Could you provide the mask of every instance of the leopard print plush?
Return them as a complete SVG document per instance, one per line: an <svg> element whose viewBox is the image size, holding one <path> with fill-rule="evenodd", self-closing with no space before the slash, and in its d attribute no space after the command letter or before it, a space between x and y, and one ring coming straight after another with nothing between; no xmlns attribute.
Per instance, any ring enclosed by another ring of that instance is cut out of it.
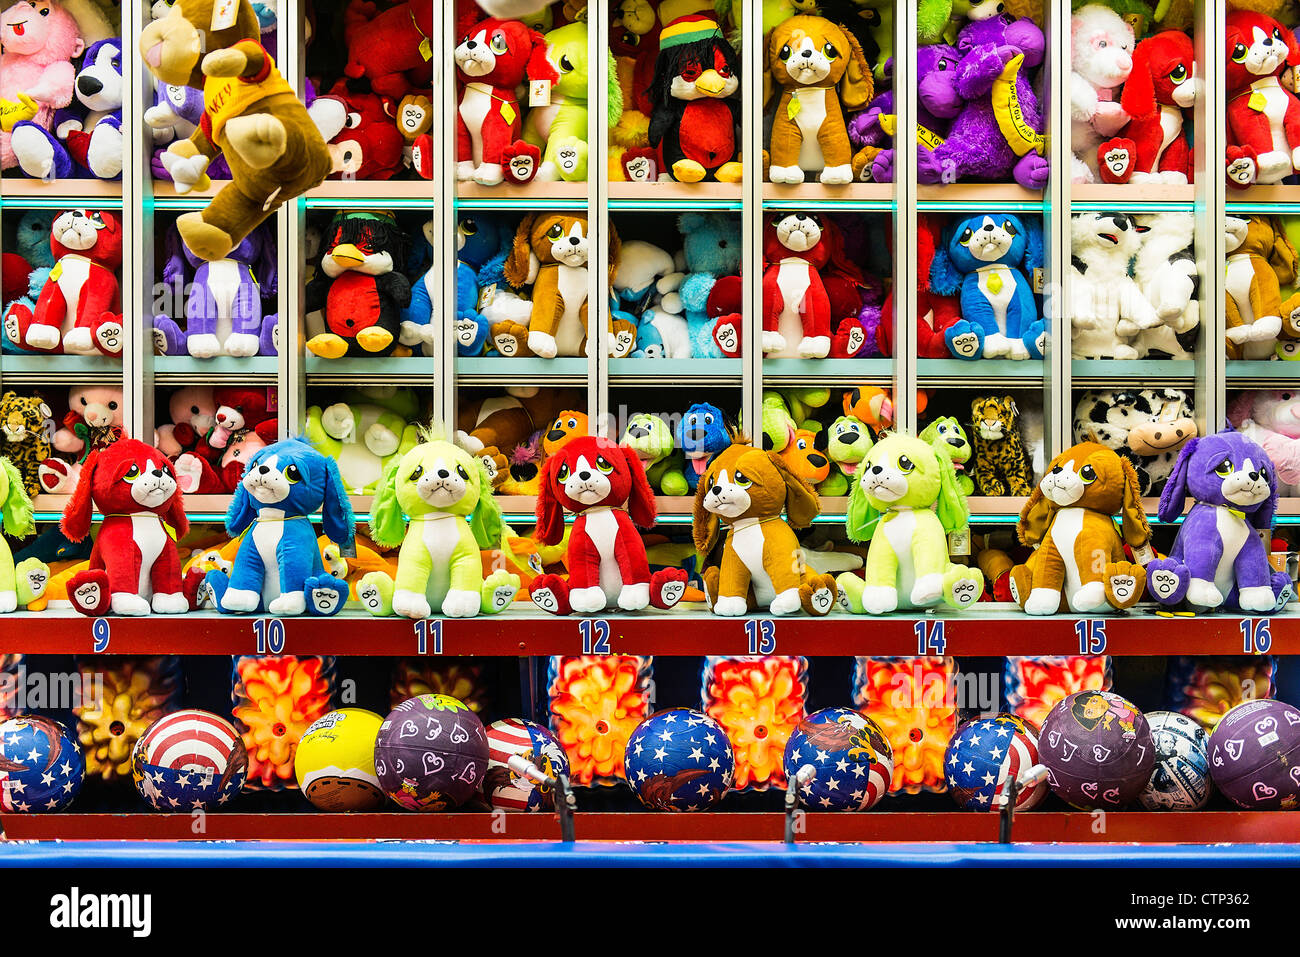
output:
<svg viewBox="0 0 1300 957"><path fill-rule="evenodd" d="M24 396L8 390L0 398L0 449L19 471L28 494L35 497L40 491L39 464L51 456L52 411L40 395Z"/></svg>
<svg viewBox="0 0 1300 957"><path fill-rule="evenodd" d="M977 398L972 403L972 426L970 434L974 452L973 476L976 494L988 496L1028 496L1031 492L1026 454L1017 423L1018 411L1011 396Z"/></svg>

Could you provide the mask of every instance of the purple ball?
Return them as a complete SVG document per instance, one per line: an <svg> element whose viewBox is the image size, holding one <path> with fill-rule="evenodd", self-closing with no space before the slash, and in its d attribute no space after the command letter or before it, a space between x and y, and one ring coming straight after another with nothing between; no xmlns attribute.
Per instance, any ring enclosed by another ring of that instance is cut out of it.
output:
<svg viewBox="0 0 1300 957"><path fill-rule="evenodd" d="M1252 810L1293 809L1300 800L1300 710L1281 701L1261 699L1245 702L1234 707L1224 715L1210 736L1209 751L1212 778L1219 790L1238 806Z"/></svg>
<svg viewBox="0 0 1300 957"><path fill-rule="evenodd" d="M1116 809L1133 802L1145 789L1152 775L1156 754L1153 739L1145 718L1135 705L1118 695L1104 691L1083 691L1068 696L1056 705L1044 719L1039 739L1039 761L1048 768L1048 782L1054 793L1073 806L1086 810L1098 808Z"/></svg>
<svg viewBox="0 0 1300 957"><path fill-rule="evenodd" d="M455 697L438 694L423 694L400 703L383 721L375 746L375 770L381 786L390 799L410 810L439 811L459 806L478 790L488 764L489 750L486 732L479 718Z"/></svg>

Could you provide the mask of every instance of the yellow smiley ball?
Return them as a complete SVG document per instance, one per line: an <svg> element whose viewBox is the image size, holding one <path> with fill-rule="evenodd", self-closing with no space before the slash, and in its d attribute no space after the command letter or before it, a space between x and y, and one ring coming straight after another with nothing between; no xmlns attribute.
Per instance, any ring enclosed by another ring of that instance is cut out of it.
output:
<svg viewBox="0 0 1300 957"><path fill-rule="evenodd" d="M303 794L318 810L336 812L375 810L383 805L384 797L375 771L374 758L375 743L383 719L376 713L361 708L344 708L327 713L310 726L298 745L295 761L296 778Z"/></svg>

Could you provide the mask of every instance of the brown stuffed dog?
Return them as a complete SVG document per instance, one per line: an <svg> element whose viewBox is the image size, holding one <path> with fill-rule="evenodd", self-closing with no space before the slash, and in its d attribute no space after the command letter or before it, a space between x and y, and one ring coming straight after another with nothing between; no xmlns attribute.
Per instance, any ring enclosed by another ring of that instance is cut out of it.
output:
<svg viewBox="0 0 1300 957"><path fill-rule="evenodd" d="M176 223L184 243L194 254L208 261L223 259L252 230L285 202L320 184L331 170L331 159L321 135L303 105L260 44L258 20L248 0L178 0L165 16L148 24L141 34L139 49L153 76L166 83L204 90L205 111L199 127L190 138L172 144L162 158L179 192L211 187L205 171L212 158L225 155L233 180L222 188L203 211L181 214Z"/></svg>
<svg viewBox="0 0 1300 957"><path fill-rule="evenodd" d="M725 616L740 616L759 607L766 607L772 615L790 615L802 608L817 617L829 613L838 595L833 576L813 573L806 567L793 528L808 527L820 510L817 492L792 473L777 454L753 448L746 440L737 440L711 461L698 485L693 506L693 536L696 550L706 558L718 540L720 521L729 526L719 566L707 567L702 576L713 613Z"/></svg>
<svg viewBox="0 0 1300 957"><path fill-rule="evenodd" d="M1083 442L1058 455L1022 510L1017 530L1021 543L1038 547L1028 561L1011 569L1011 595L1029 615L1048 615L1060 612L1093 613L1109 608L1124 609L1133 606L1145 592L1146 573L1143 566L1127 561L1123 550L1125 543L1138 553L1148 550L1151 531L1142 507L1138 479L1133 466L1115 452L1095 442ZM1122 542L1111 516L1121 513L1123 530Z"/></svg>
<svg viewBox="0 0 1300 957"><path fill-rule="evenodd" d="M830 20L808 14L788 18L770 32L769 61L772 80L782 88L773 123L769 152L765 156L769 182L795 184L804 182L805 174L820 171L820 182L831 186L853 183L871 153L865 150L854 156L847 132L843 110L855 111L864 108L874 95L873 74L856 39ZM835 87L843 80L839 97Z"/></svg>
<svg viewBox="0 0 1300 957"><path fill-rule="evenodd" d="M511 250L503 269L505 279L513 286L533 285L531 314L525 340L516 350L501 349L506 354L526 355L531 353L544 358L581 356L587 354L587 286L589 239L586 213L528 213L518 226ZM492 325L490 335L500 350L502 338L523 336L523 328L508 322L499 322ZM611 224L609 248L609 283L613 281L619 249L619 239ZM615 322L611 317L607 347L612 353L616 334L635 328L625 321Z"/></svg>
<svg viewBox="0 0 1300 957"><path fill-rule="evenodd" d="M1284 304L1281 297L1281 286L1293 284L1297 270L1297 252L1288 238L1281 220L1270 216L1225 216L1225 247L1228 253L1225 272L1226 354L1231 359L1273 359L1278 337L1300 338L1300 326L1295 325L1293 317L1298 302L1295 296Z"/></svg>

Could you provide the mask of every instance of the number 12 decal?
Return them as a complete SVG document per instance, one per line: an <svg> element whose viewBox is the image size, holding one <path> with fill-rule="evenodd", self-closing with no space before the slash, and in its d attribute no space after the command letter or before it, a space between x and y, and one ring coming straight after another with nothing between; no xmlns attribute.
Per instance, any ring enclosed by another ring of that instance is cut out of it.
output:
<svg viewBox="0 0 1300 957"><path fill-rule="evenodd" d="M582 640L582 650L584 655L608 655L612 653L609 642L610 630L608 621L603 619L584 619L579 621L579 629Z"/></svg>

